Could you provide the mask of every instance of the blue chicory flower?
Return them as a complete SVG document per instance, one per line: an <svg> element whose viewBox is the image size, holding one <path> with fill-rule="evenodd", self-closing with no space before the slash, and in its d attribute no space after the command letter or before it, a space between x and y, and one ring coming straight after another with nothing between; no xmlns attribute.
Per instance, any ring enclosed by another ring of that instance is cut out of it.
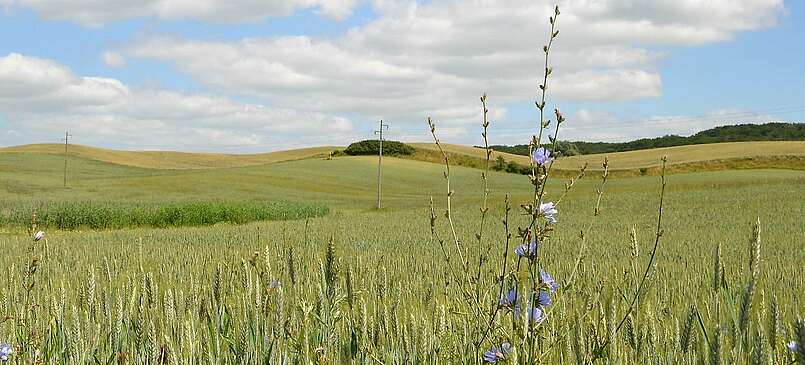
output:
<svg viewBox="0 0 805 365"><path fill-rule="evenodd" d="M790 351L795 352L799 351L798 350L798 343L795 341L790 341L787 345L787 347Z"/></svg>
<svg viewBox="0 0 805 365"><path fill-rule="evenodd" d="M510 289L504 297L500 299L499 304L499 306L509 308L513 308L517 303L518 296L517 293L516 289Z"/></svg>
<svg viewBox="0 0 805 365"><path fill-rule="evenodd" d="M529 308L527 322L533 325L538 325L546 319L546 315L543 309L538 306L534 306L536 307Z"/></svg>
<svg viewBox="0 0 805 365"><path fill-rule="evenodd" d="M539 304L535 306L529 305L526 311L527 319L526 317L526 322L532 324L538 324L545 320L547 316L545 313L544 307L540 306ZM520 309L519 304L515 309L513 315L515 319L520 318Z"/></svg>
<svg viewBox="0 0 805 365"><path fill-rule="evenodd" d="M514 249L517 256L529 258L536 258L539 244L535 239L529 243L520 245Z"/></svg>
<svg viewBox="0 0 805 365"><path fill-rule="evenodd" d="M13 347L9 344L4 343L0 343L0 360L3 361L8 361L10 356L14 351L13 352Z"/></svg>
<svg viewBox="0 0 805 365"><path fill-rule="evenodd" d="M511 345L507 342L505 342L500 345L500 347L492 346L489 351L485 352L483 356L485 362L492 364L496 363L501 360L506 360L506 356L510 353L511 349Z"/></svg>
<svg viewBox="0 0 805 365"><path fill-rule="evenodd" d="M540 214L544 216L551 224L556 224L557 222L555 215L558 214L558 210L555 208L555 204L552 202L545 203L541 203L539 207Z"/></svg>
<svg viewBox="0 0 805 365"><path fill-rule="evenodd" d="M540 165L538 166L543 166L553 160L551 156L551 152L543 147L540 147L532 152L532 158L535 164Z"/></svg>
<svg viewBox="0 0 805 365"><path fill-rule="evenodd" d="M548 292L541 289L537 298L537 306L542 307L542 308L550 306L552 304L552 300Z"/></svg>
<svg viewBox="0 0 805 365"><path fill-rule="evenodd" d="M551 275L544 271L545 270L540 269L540 278L541 282L547 285L550 291L550 292L554 292L559 288L559 284L553 279Z"/></svg>

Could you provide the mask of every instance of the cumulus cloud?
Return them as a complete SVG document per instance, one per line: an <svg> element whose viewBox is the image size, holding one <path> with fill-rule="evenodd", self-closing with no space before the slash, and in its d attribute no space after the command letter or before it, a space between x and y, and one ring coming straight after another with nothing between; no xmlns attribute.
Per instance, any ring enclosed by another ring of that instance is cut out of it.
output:
<svg viewBox="0 0 805 365"><path fill-rule="evenodd" d="M553 13L553 1L517 0L372 0L375 18L340 34L325 37L299 36L271 36L230 40L198 40L169 35L149 34L102 56L106 64L117 68L141 58L168 63L214 94L229 95L230 99L204 97L221 109L234 98L263 101L276 121L300 119L277 116L277 111L286 110L335 125L334 115L347 115L362 122L385 118L409 131L424 125L424 117L430 113L453 136L469 135L466 128L480 120L479 94L488 92L496 117L504 118L509 104L533 105L543 71L542 48L548 32L547 18ZM619 0L560 0L559 38L551 54L554 74L549 83L550 99L560 104L568 102L603 103L662 97L660 61L676 48L731 40L737 33L773 26L785 11L782 0L667 0L645 1ZM358 0L289 0L233 1L211 0L149 0L138 2L115 0L12 0L14 7L29 7L47 19L62 19L93 26L127 18L192 19L215 22L249 22L309 9L335 19L350 15ZM77 77L61 66L47 63L40 70L55 78L33 75L21 82L9 76L8 83L18 82L21 92L33 93L66 83L59 77L71 79L75 90L52 96L54 107L79 107L74 101L82 94L89 106L101 99L126 100L129 106L163 100L147 100L148 91L132 89L110 80ZM628 135L603 135L590 128L588 138L621 139ZM640 133L662 134L668 128L640 129ZM580 120L600 120L600 116L578 112ZM245 122L231 117L220 119L234 125ZM191 113L190 109L172 114L175 125L181 113ZM133 110L113 109L129 118ZM193 98L190 94L172 93L183 100ZM255 128L244 135L258 135ZM25 74L24 69L9 74Z"/></svg>
<svg viewBox="0 0 805 365"><path fill-rule="evenodd" d="M291 15L295 10L315 8L319 14L336 19L341 19L350 15L356 4L356 0L242 0L238 1L220 0L145 0L141 1L119 0L73 0L69 1L59 0L2 0L0 3L8 12L18 6L32 9L46 19L66 20L88 26L97 27L112 22L131 18L150 17L161 19L191 19L221 23L255 22L272 17Z"/></svg>
<svg viewBox="0 0 805 365"><path fill-rule="evenodd" d="M304 36L253 38L230 41L201 41L171 37L155 37L137 42L125 50L126 56L170 62L182 72L221 92L263 97L286 107L295 107L327 113L349 111L372 117L381 115L409 122L419 122L427 112L452 124L477 120L473 102L482 91L487 91L497 103L526 102L535 97L542 70L541 49L547 34L547 19L554 7L543 1L487 0L448 0L425 3L377 0L373 4L380 17L364 25L353 28L340 37L321 39ZM616 0L561 1L560 35L553 54L555 76L550 85L558 101L610 102L662 96L662 84L658 63L669 51L657 51L655 46L676 47L728 40L737 32L771 26L784 9L781 0L710 1L704 4L692 0L643 2Z"/></svg>
<svg viewBox="0 0 805 365"><path fill-rule="evenodd" d="M183 93L165 90L132 88L115 79L78 76L64 66L53 61L16 54L10 54L0 59L0 112L8 127L4 135L0 135L0 142L12 144L21 139L38 140L51 140L62 131L69 130L82 143L142 148L176 147L189 150L232 147L238 150L288 148L306 144L301 136L316 133L319 137L316 144L341 143L349 140L353 124L346 118L285 108L272 108L264 105L241 103L228 98Z"/></svg>
<svg viewBox="0 0 805 365"><path fill-rule="evenodd" d="M323 15L337 19L342 19L352 14L352 10L356 5L356 0L312 0L301 3L308 7L313 7L318 6L318 12Z"/></svg>
<svg viewBox="0 0 805 365"><path fill-rule="evenodd" d="M314 8L321 14L333 18L340 19L350 15L355 4L355 0L243 0L239 1L223 0L144 0L140 1L120 0L73 0L69 1L57 0L3 0L2 4L8 11L17 7L31 8L46 19L66 20L89 26L100 26L110 22L139 17L151 17L170 20L181 19L191 19L221 23L253 22L272 17L291 15L295 10Z"/></svg>

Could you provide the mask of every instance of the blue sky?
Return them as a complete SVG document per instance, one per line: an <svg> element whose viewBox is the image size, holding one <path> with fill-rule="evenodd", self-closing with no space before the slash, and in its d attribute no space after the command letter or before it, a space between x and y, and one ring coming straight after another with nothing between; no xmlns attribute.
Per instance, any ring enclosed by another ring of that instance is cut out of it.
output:
<svg viewBox="0 0 805 365"><path fill-rule="evenodd" d="M164 149L248 152L350 142L371 137L377 119L383 118L391 124L390 138L415 141L428 140L424 119L432 114L447 142L477 144L480 109L476 96L489 92L493 143L527 143L537 117L533 102L541 72L541 46L545 39L551 3L480 0L478 6L459 1L355 1L305 0L267 1L261 5L205 0L192 8L173 0L149 0L135 8L117 0L92 8L81 0L70 3L55 1L0 0L0 91L0 141L0 145L55 142L64 130L70 130L78 143L126 149ZM554 51L554 76L549 82L550 107L560 107L569 120L561 139L613 141L670 134L688 134L717 125L750 122L805 121L805 74L801 65L805 50L799 46L805 36L805 3L776 0L718 1L655 1L640 5L614 0L568 3L558 21L560 32Z"/></svg>

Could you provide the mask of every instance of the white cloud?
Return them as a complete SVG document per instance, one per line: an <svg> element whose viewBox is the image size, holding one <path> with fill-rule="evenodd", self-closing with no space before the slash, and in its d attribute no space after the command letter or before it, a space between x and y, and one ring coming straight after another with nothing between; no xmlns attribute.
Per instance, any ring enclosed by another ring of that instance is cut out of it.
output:
<svg viewBox="0 0 805 365"><path fill-rule="evenodd" d="M320 14L337 19L341 19L349 15L356 4L355 0L242 0L238 1L226 0L144 0L140 1L122 0L3 0L2 5L9 10L18 7L31 8L46 19L66 20L88 26L101 26L107 23L137 17L152 17L160 19L193 19L221 23L252 22L272 17L289 15L300 9L316 8Z"/></svg>
<svg viewBox="0 0 805 365"><path fill-rule="evenodd" d="M578 72L563 76L557 76L554 82L557 86L555 96L564 99L591 101L617 101L656 97L661 96L661 79L658 74L641 70L623 70L615 69L602 72L587 70Z"/></svg>
<svg viewBox="0 0 805 365"><path fill-rule="evenodd" d="M485 0L446 0L423 3L408 1L374 1L378 18L339 37L322 39L303 36L251 38L234 41L200 41L170 37L153 37L134 44L124 51L128 57L159 60L174 64L177 69L217 91L265 98L282 106L328 113L351 112L367 117L384 116L406 122L420 123L428 112L451 123L474 122L476 117L474 100L485 90L496 103L524 102L535 98L542 71L542 47L547 35L547 19L554 7L545 1ZM559 3L563 11L559 21L560 34L553 52L554 76L549 87L557 101L581 101L604 102L654 98L663 95L658 63L669 51L656 51L657 46L676 47L728 40L737 32L771 26L784 10L781 0L710 1L705 4L689 1L566 0Z"/></svg>
<svg viewBox="0 0 805 365"><path fill-rule="evenodd" d="M235 118L232 110L244 106L231 99L261 100L272 107L260 106L275 120L274 129L287 122L292 130L298 117L339 125L334 115L348 115L361 122L382 117L410 132L424 126L425 115L430 114L454 136L476 135L459 131L480 122L479 94L489 93L491 110L503 119L506 104L533 105L543 71L541 50L548 33L547 19L553 12L553 1L531 0L373 0L375 19L340 34L326 37L292 36L247 38L237 40L203 41L164 35L149 35L100 56L113 68L141 58L169 63L211 92L231 98L216 98L150 90L132 90L114 80L77 77L61 66L46 61L36 73L14 82L28 71L22 68L10 72L7 82L23 93L51 92L37 100L48 110L61 108L102 110L108 118L117 113L150 124L154 118L174 126L200 109L198 128L233 131L243 125L244 134L221 137L227 140L258 140L260 129L249 125L256 112ZM553 76L549 83L549 99L560 105L566 102L601 103L661 97L662 93L661 60L677 48L732 40L737 33L773 26L785 11L782 0L560 0L559 37L552 53ZM358 0L256 0L233 1L211 0L148 0L137 2L118 0L15 0L15 7L29 7L47 19L63 19L94 26L122 19L145 16L160 19L194 19L213 22L250 22L309 8L327 17L344 18L357 6ZM672 129L658 120L637 131L651 136ZM587 128L590 138L621 139L633 136ZM37 107L19 101L4 106L21 114ZM583 131L584 121L602 117L580 111L577 133ZM156 117L141 111L150 109L150 102L155 104ZM215 110L228 110L226 118L216 118ZM188 122L183 123L184 132L193 135ZM292 111L294 118L278 111ZM11 91L0 89L0 96ZM426 139L426 134L411 139Z"/></svg>
<svg viewBox="0 0 805 365"><path fill-rule="evenodd" d="M62 66L50 61L46 60L31 58L27 58L19 54L13 53L1 59L0 60L0 80L3 80L3 86L0 90L0 96L7 97L13 96L20 97L24 97L41 94L50 91L55 87L72 81L73 77L69 70Z"/></svg>
<svg viewBox="0 0 805 365"><path fill-rule="evenodd" d="M309 1L307 6L319 6L319 13L332 18L338 19L342 19L350 15L357 2L356 0L315 0Z"/></svg>
<svg viewBox="0 0 805 365"><path fill-rule="evenodd" d="M352 124L345 118L284 108L271 108L263 105L242 103L227 98L190 94L161 90L130 88L116 79L77 76L65 67L49 60L15 54L0 57L0 112L8 128L2 142L9 143L22 139L51 141L62 131L68 130L81 142L97 145L151 148L175 147L189 150L234 147L238 150L288 148L305 144L303 135L316 133L320 137L317 144L342 143L351 140Z"/></svg>

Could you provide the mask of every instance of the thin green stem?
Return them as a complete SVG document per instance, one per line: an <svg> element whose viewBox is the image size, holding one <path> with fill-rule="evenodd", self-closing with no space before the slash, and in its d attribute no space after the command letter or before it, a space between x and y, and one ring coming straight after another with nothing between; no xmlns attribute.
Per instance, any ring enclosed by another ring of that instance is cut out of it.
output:
<svg viewBox="0 0 805 365"><path fill-rule="evenodd" d="M665 175L667 161L667 157L663 157L662 162L662 167L661 178L662 182L659 203L655 240L648 264L628 309L619 323L613 334L617 334L631 313L634 309L646 280L652 267L663 231L661 227L662 222L663 202L666 184ZM592 361L594 361L602 356L602 352L610 343L609 337L605 342L594 351Z"/></svg>

